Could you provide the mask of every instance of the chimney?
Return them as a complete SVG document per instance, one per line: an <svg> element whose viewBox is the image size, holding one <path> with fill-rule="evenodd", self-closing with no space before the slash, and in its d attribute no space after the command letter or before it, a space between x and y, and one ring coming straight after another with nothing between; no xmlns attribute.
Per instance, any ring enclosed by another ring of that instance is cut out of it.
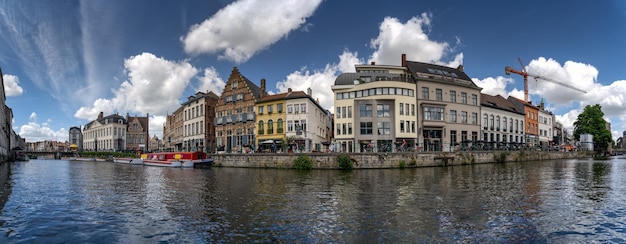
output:
<svg viewBox="0 0 626 244"><path fill-rule="evenodd" d="M292 88L288 88L288 93L291 93L292 92Z"/></svg>
<svg viewBox="0 0 626 244"><path fill-rule="evenodd" d="M312 95L312 90L309 86L309 88L307 88L307 95L310 96Z"/></svg>
<svg viewBox="0 0 626 244"><path fill-rule="evenodd" d="M406 67L407 66L406 63L406 54L403 53L401 56L401 63L402 67Z"/></svg>
<svg viewBox="0 0 626 244"><path fill-rule="evenodd" d="M457 70L462 71L460 72L464 72L464 66L463 65L459 65L457 68Z"/></svg>
<svg viewBox="0 0 626 244"><path fill-rule="evenodd" d="M260 95L261 97L265 96L266 92L266 81L263 77L263 79L261 79L260 84L261 93Z"/></svg>
<svg viewBox="0 0 626 244"><path fill-rule="evenodd" d="M375 62L373 61L372 60L371 65L375 65Z"/></svg>
<svg viewBox="0 0 626 244"><path fill-rule="evenodd" d="M102 119L103 117L103 112L101 111L98 116L98 119Z"/></svg>

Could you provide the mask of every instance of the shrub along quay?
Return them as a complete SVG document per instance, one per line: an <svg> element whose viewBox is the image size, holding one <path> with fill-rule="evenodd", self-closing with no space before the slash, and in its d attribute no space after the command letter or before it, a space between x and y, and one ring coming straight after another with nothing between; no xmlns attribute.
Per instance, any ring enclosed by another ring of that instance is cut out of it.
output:
<svg viewBox="0 0 626 244"><path fill-rule="evenodd" d="M497 163L565 159L591 157L584 152L559 152L537 151L473 151L471 152L436 152L430 153L426 152L414 153L409 152L389 153L336 153L282 154L265 153L245 154L221 154L211 155L214 159L214 167L272 168L325 169L372 169L418 167L449 166L488 163Z"/></svg>

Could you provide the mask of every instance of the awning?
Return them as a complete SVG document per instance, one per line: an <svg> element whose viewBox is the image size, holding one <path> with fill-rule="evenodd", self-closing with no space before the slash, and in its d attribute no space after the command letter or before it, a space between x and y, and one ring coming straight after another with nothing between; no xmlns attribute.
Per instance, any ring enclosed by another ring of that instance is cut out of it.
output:
<svg viewBox="0 0 626 244"><path fill-rule="evenodd" d="M268 140L261 142L261 144L272 144L275 142L272 140Z"/></svg>
<svg viewBox="0 0 626 244"><path fill-rule="evenodd" d="M75 144L72 144L68 147L73 148L77 148L79 147Z"/></svg>

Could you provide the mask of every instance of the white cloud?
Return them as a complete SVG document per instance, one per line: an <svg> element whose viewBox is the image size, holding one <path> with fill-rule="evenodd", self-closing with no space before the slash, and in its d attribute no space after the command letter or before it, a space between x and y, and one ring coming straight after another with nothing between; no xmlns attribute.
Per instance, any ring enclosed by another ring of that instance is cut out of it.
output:
<svg viewBox="0 0 626 244"><path fill-rule="evenodd" d="M447 63L442 60L453 51L447 42L438 42L430 39L430 38L423 28L430 29L432 14L424 13L419 16L414 16L405 23L401 23L397 18L390 17L386 17L380 25L378 37L370 41L370 46L376 50L371 56L368 62L374 62L382 64L396 65L400 65L401 59L401 54L405 53L407 56L407 60L437 64L452 67L456 67L463 62L463 53L456 54L453 60ZM460 43L458 37L455 42Z"/></svg>
<svg viewBox="0 0 626 244"><path fill-rule="evenodd" d="M34 121L36 122L38 118L36 113L34 112L33 111L29 117L29 120Z"/></svg>
<svg viewBox="0 0 626 244"><path fill-rule="evenodd" d="M152 138L155 134L158 138L163 139L163 127L166 121L166 116L160 115L149 116L149 126L150 138Z"/></svg>
<svg viewBox="0 0 626 244"><path fill-rule="evenodd" d="M147 113L155 115L164 115L177 109L180 105L180 101L178 100L189 83L191 78L197 74L198 70L186 61L176 62L157 57L150 53L144 53L131 57L125 60L125 71L129 79L121 84L119 89L114 91L115 97L111 99L103 98L96 99L91 107L82 107L75 113L75 117L90 120L95 119L100 111L109 114L116 111L129 112Z"/></svg>
<svg viewBox="0 0 626 244"><path fill-rule="evenodd" d="M305 24L306 18L310 17L320 4L321 0L302 1L294 0L275 0L267 1L241 0L230 4L203 22L192 26L186 36L181 37L185 51L192 54L211 53L220 53L219 57L239 63L249 60L253 55L284 37L290 32Z"/></svg>
<svg viewBox="0 0 626 244"><path fill-rule="evenodd" d="M488 77L484 79L472 78L475 84L484 89L480 92L494 96L496 95L500 95L506 98L508 95L506 88L507 84L513 83L513 79L508 77L499 76L494 78L492 77Z"/></svg>
<svg viewBox="0 0 626 244"><path fill-rule="evenodd" d="M200 78L201 82L200 88L197 90L205 92L208 91L212 91L219 96L224 88L226 84L226 83L219 75L215 68L211 67L210 68L206 68L204 71L204 76Z"/></svg>
<svg viewBox="0 0 626 244"><path fill-rule="evenodd" d="M7 74L3 74L3 79L5 94L7 97L12 96L18 96L23 94L23 89L19 84L19 78L16 76Z"/></svg>
<svg viewBox="0 0 626 244"><path fill-rule="evenodd" d="M339 63L331 64L327 64L324 69L311 71L304 67L300 71L295 71L288 75L285 80L277 83L277 87L280 93L287 92L288 88L291 88L295 91L302 91L307 92L308 87L312 89L312 95L313 99L319 99L319 102L322 107L328 109L332 109L334 98L331 88L334 83L336 78L340 73L347 72L355 72L354 65L356 64L363 63L363 60L359 59L357 53L353 53L346 50L339 56Z"/></svg>
<svg viewBox="0 0 626 244"><path fill-rule="evenodd" d="M49 140L62 141L67 141L69 133L65 128L58 129L60 130L55 131L49 127L48 123L39 124L35 122L29 122L29 123L20 127L18 133L21 137L26 139L29 142L33 142Z"/></svg>

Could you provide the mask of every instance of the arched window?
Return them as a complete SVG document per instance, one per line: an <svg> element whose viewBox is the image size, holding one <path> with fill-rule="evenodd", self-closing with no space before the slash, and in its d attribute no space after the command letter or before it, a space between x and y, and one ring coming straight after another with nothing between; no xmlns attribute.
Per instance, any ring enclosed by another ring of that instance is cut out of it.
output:
<svg viewBox="0 0 626 244"><path fill-rule="evenodd" d="M486 130L488 127L488 116L485 112L483 120L483 128Z"/></svg>
<svg viewBox="0 0 626 244"><path fill-rule="evenodd" d="M503 117L503 121L502 119L503 123L503 125L502 123L503 128L504 133L507 129L507 123L508 125L507 121L508 122L506 117Z"/></svg>
<svg viewBox="0 0 626 244"><path fill-rule="evenodd" d="M258 124L258 134L264 134L264 125L263 121L259 121Z"/></svg>
<svg viewBox="0 0 626 244"><path fill-rule="evenodd" d="M495 125L496 130L499 131L500 129L500 116L496 116L496 120Z"/></svg>
<svg viewBox="0 0 626 244"><path fill-rule="evenodd" d="M269 119L271 120L268 120L267 125L267 134L273 134L273 120Z"/></svg>
<svg viewBox="0 0 626 244"><path fill-rule="evenodd" d="M283 122L282 118L279 118L277 121L277 133L282 134L283 132Z"/></svg>

